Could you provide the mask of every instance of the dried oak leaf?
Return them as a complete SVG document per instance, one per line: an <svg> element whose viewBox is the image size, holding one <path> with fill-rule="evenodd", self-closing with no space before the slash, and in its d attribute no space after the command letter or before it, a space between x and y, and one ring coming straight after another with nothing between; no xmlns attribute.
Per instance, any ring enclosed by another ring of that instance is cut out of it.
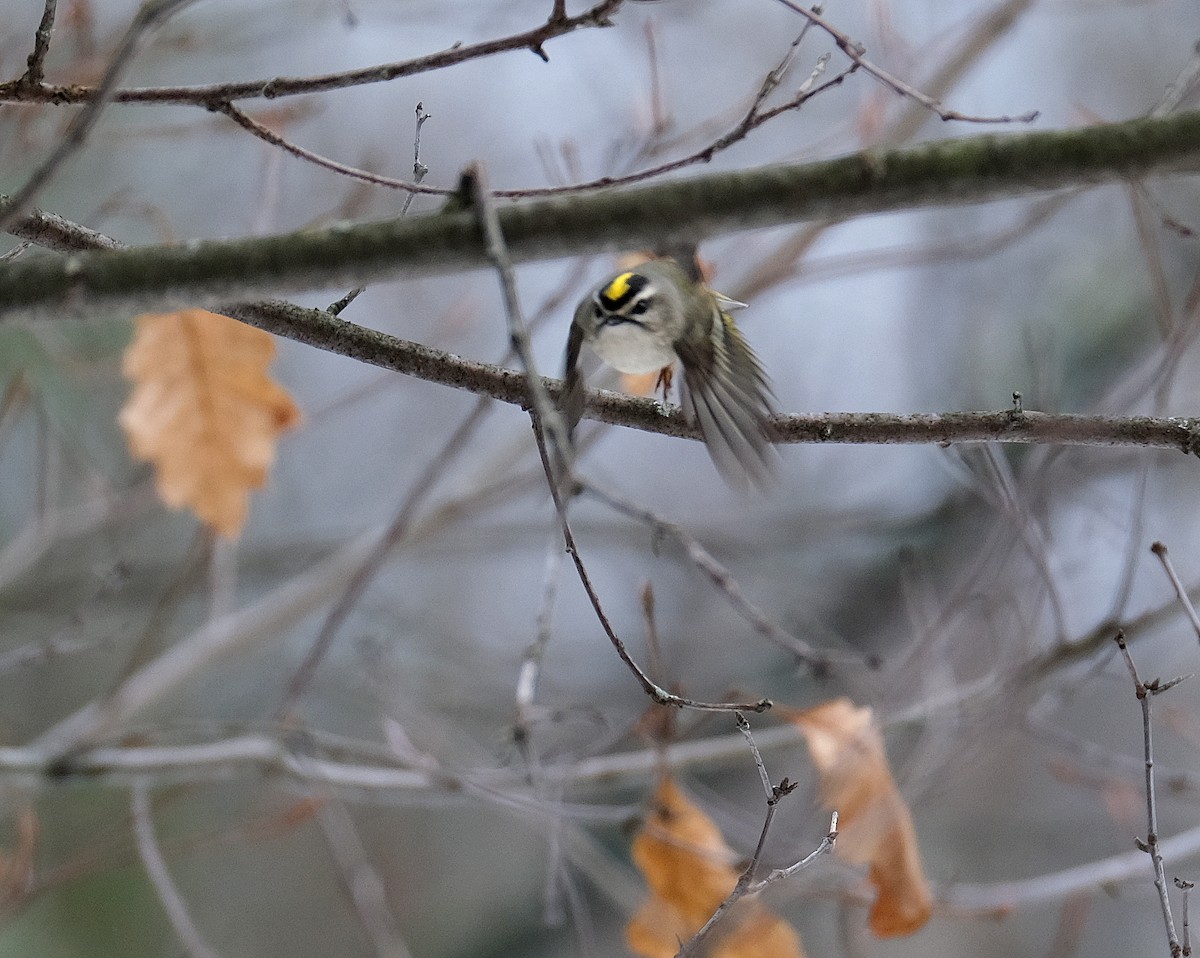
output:
<svg viewBox="0 0 1200 958"><path fill-rule="evenodd" d="M705 923L734 888L740 873L734 864L737 856L725 843L716 825L683 794L674 780L664 777L658 786L650 813L633 841L632 858L649 885L650 895L626 928L626 942L635 953L650 958L671 958ZM803 950L796 932L779 917L755 900L743 900L732 909L725 926L718 926L713 933L716 940L707 954L715 958L802 958Z"/></svg>
<svg viewBox="0 0 1200 958"><path fill-rule="evenodd" d="M857 708L849 699L841 698L810 709L788 715L802 730L821 781L821 796L824 806L839 813L839 830L834 852L853 863L869 865L869 879L878 892L869 916L870 929L879 938L909 935L924 925L932 911L932 898L922 865L915 829L908 809L898 791L888 765L882 736L869 708Z"/></svg>
<svg viewBox="0 0 1200 958"><path fill-rule="evenodd" d="M142 314L135 319L135 336L124 354L123 373L134 385L119 418L134 456L154 463L159 496L173 508L187 507L222 534L233 537L244 527L250 490L264 485L280 434L298 423L301 415L289 395L266 372L276 350L273 338L267 333L205 310L188 309L166 314Z"/></svg>

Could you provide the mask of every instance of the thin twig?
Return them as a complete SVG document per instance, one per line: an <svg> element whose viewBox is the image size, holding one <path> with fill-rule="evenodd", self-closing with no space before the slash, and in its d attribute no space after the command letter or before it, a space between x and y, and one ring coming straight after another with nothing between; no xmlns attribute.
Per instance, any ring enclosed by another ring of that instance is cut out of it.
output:
<svg viewBox="0 0 1200 958"><path fill-rule="evenodd" d="M360 286L353 289L333 303L326 307L326 312L335 317L339 316L366 288L365 286Z"/></svg>
<svg viewBox="0 0 1200 958"><path fill-rule="evenodd" d="M1127 647L1123 631L1118 629L1115 639L1131 676L1142 711L1145 770L1145 789L1148 829L1145 841L1135 840L1138 848L1150 855L1154 876L1154 884L1157 889L1171 956L1178 958L1182 951L1173 922L1162 855L1159 845L1153 752L1151 704L1153 696L1166 691L1182 681L1182 676L1166 682L1156 679L1147 684L1142 681Z"/></svg>
<svg viewBox="0 0 1200 958"><path fill-rule="evenodd" d="M643 618L646 625L646 642L650 666L655 673L661 673L665 670L664 659L657 624L655 595L652 583L646 579L641 591L641 603Z"/></svg>
<svg viewBox="0 0 1200 958"><path fill-rule="evenodd" d="M1200 40L1193 48L1192 55L1176 77L1166 88L1162 97L1149 114L1155 116L1164 116L1173 112L1192 94L1200 87Z"/></svg>
<svg viewBox="0 0 1200 958"><path fill-rule="evenodd" d="M1182 891L1182 907L1181 911L1182 917L1182 931L1181 954L1186 957L1191 955L1190 936L1190 892L1194 887L1194 882L1177 877L1173 879L1175 886Z"/></svg>
<svg viewBox="0 0 1200 958"><path fill-rule="evenodd" d="M483 422L492 402L492 397L483 394L411 485L393 519L370 554L355 573L327 615L321 629L292 680L277 713L281 715L288 713L311 680L342 625L378 572L387 556L407 535L418 509L435 489L440 478L446 474L451 464L464 452L471 437ZM575 285L572 271L559 289L546 298L539 309L535 324L551 316L567 291ZM329 308L331 312L362 291L360 287ZM512 353L511 347L502 358L502 362L511 361Z"/></svg>
<svg viewBox="0 0 1200 958"><path fill-rule="evenodd" d="M48 53L56 14L56 0L46 0L42 16L35 33L33 49L28 58L26 73L17 81L20 86L32 89L40 87L44 79L45 60Z"/></svg>
<svg viewBox="0 0 1200 958"><path fill-rule="evenodd" d="M758 882L750 886L749 893L755 894L772 884L778 881L784 880L811 866L819 857L832 851L835 845L839 833L838 829L839 815L836 810L831 813L829 830L817 847L808 855L791 865L774 870Z"/></svg>
<svg viewBox="0 0 1200 958"><path fill-rule="evenodd" d="M533 721L533 709L541 667L552 632L553 613L556 600L564 552L561 546L561 535L556 528L547 547L543 576L542 600L536 620L534 641L526 648L518 674L515 691L515 716L513 730L513 738L518 748L523 751L528 765L533 756L529 747Z"/></svg>
<svg viewBox="0 0 1200 958"><path fill-rule="evenodd" d="M448 67L502 52L527 49L546 59L543 44L581 28L611 26L611 18L624 0L603 0L574 17L552 18L535 28L505 37L468 45L457 43L443 51L409 60L376 65L362 69L305 77L286 77L207 85L139 88L111 90L106 93L114 102L129 103L183 104L209 107L229 101L256 98L270 99L329 91L382 82ZM42 85L32 90L13 84L0 84L0 101L70 104L90 103L105 94L103 84L94 87L78 85L56 86Z"/></svg>
<svg viewBox="0 0 1200 958"><path fill-rule="evenodd" d="M1011 123L1030 123L1039 116L1039 111L1034 110L1017 116L978 116L945 109L941 103L884 70L865 58L865 48L835 27L812 9L806 8L794 0L777 0L782 4L805 18L828 34L849 59L878 80L898 93L922 105L945 121L959 121L990 124Z"/></svg>
<svg viewBox="0 0 1200 958"><path fill-rule="evenodd" d="M411 953L404 941L395 915L392 910L383 879L371 861L354 821L344 804L334 796L326 795L317 805L316 818L348 896L363 928L373 945L378 958L411 958Z"/></svg>
<svg viewBox="0 0 1200 958"><path fill-rule="evenodd" d="M546 384L536 373L531 344L523 321L510 259L491 195L487 190L482 168L477 166L464 173L464 193L469 195L483 235L488 256L500 277L511 344L526 370L529 387L529 409L540 454L563 532L564 542L599 621L618 654L642 685L644 689L657 703L706 710L726 711L744 707L748 711L764 711L771 704L765 700L754 703L703 703L670 693L653 682L636 663L613 628L600 603L572 534L562 493L563 486L574 481L571 472L571 450L563 422L551 400Z"/></svg>
<svg viewBox="0 0 1200 958"><path fill-rule="evenodd" d="M778 84L794 52L794 45L785 60L768 75L743 119L730 130L707 145L683 157L618 176L606 176L570 184L546 187L512 188L491 191L494 197L511 199L560 196L638 183L695 165L709 162L713 157L746 137L749 133L783 113L796 110L810 99L840 84L860 67L854 64L819 86L813 85L824 71L829 55L820 57L814 70L792 99L769 110L759 111L762 103ZM254 120L231 102L223 102L209 107L227 116L248 132L308 162L336 173L374 185L408 192L404 212L416 194L446 196L456 191L443 187L429 187L421 185L427 170L418 160L414 164L414 178L410 181L387 176L347 165L302 147ZM420 127L430 114L422 114L419 103L416 145L419 154Z"/></svg>
<svg viewBox="0 0 1200 958"><path fill-rule="evenodd" d="M740 703L717 703L695 700L672 693L653 682L633 658L611 624L601 604L576 544L557 483L553 479L549 457L539 431L538 445L561 525L566 551L571 557L581 583L603 630L620 658L634 675L643 689L657 704L703 711L740 711L763 712L773 705L769 699Z"/></svg>
<svg viewBox="0 0 1200 958"><path fill-rule="evenodd" d="M485 254L494 267L500 280L510 345L526 375L530 415L535 429L546 439L555 476L562 474L569 467L570 445L565 426L545 382L538 374L529 337L516 288L513 265L502 231L492 196L487 187L485 172L481 164L476 164L464 172L461 192L469 198L480 230L484 238Z"/></svg>
<svg viewBox="0 0 1200 958"><path fill-rule="evenodd" d="M422 183L429 170L428 166L420 160L420 142L422 127L433 116L424 110L422 102L418 102L415 111L416 116L413 153L413 168L414 184L418 186ZM401 216L407 214L415 196L414 192L410 191L401 209Z"/></svg>
<svg viewBox="0 0 1200 958"><path fill-rule="evenodd" d="M1200 639L1200 619L1194 606L1169 557L1166 545L1160 541L1155 541L1151 546L1152 553L1158 557L1193 628Z"/></svg>
<svg viewBox="0 0 1200 958"><path fill-rule="evenodd" d="M289 682L275 714L278 719L288 715L308 687L346 619L375 577L387 556L407 535L419 509L437 487L437 481L466 447L467 442L480 423L488 401L483 399L458 426L414 481L388 527L353 571L324 620L320 630Z"/></svg>
<svg viewBox="0 0 1200 958"><path fill-rule="evenodd" d="M670 692L653 682L631 656L604 611L578 549L566 515L557 484L551 480L551 492L559 512L566 550L571 557L582 585L605 634L621 659L634 675L643 689L657 704L706 711L739 711L762 712L768 710L772 704L769 699L761 699L755 702L737 702L719 703L705 702L684 697ZM543 451L543 464L549 476L551 470L548 455ZM539 449L544 450L544 444L539 443Z"/></svg>
<svg viewBox="0 0 1200 958"><path fill-rule="evenodd" d="M31 241L22 241L16 245L11 249L0 255L0 262L4 262L13 260L24 254L30 248L34 245Z"/></svg>
<svg viewBox="0 0 1200 958"><path fill-rule="evenodd" d="M735 714L735 718L739 732L742 734L752 754L768 804L771 800L773 795L773 788L760 751L755 743L750 724L740 712Z"/></svg>
<svg viewBox="0 0 1200 958"><path fill-rule="evenodd" d="M571 468L571 450L563 422L551 400L547 383L537 376L527 331L523 321L510 258L491 195L487 190L481 167L477 166L464 172L463 193L470 197L488 255L495 267L501 282L511 345L527 370L528 404L538 450L562 530L565 546L600 623L616 652L651 698L658 704L712 711L764 711L770 708L771 702L765 699L750 703L712 703L689 699L667 691L652 681L631 656L604 611L575 542L561 490L575 483Z"/></svg>
<svg viewBox="0 0 1200 958"><path fill-rule="evenodd" d="M754 873L760 861L763 848L778 806L778 801L769 801L758 841L749 863L740 874L733 888L700 929L679 948L676 958L691 958L702 953L706 941L734 906L748 894ZM790 793L796 786L785 778L779 787L787 789L781 795Z"/></svg>
<svg viewBox="0 0 1200 958"><path fill-rule="evenodd" d="M159 898L184 951L191 958L219 958L218 954L208 946L190 917L187 907L172 878L155 836L148 787L144 782L137 782L132 789L131 803L133 826L137 849L147 875Z"/></svg>
<svg viewBox="0 0 1200 958"><path fill-rule="evenodd" d="M754 876L760 863L767 838L780 800L794 791L797 785L784 777L776 787L772 785L760 752L754 741L750 724L739 711L735 715L739 731L745 739L754 759L764 790L767 807L759 837L754 851L730 892L704 924L679 950L676 958L689 958L702 952L704 944L717 926L739 900L752 891L754 883Z"/></svg>
<svg viewBox="0 0 1200 958"><path fill-rule="evenodd" d="M420 160L420 133L423 123L429 118L429 114L424 114L422 102L418 102L416 109L417 120L414 147L414 171L418 186L429 170ZM338 316L360 295L366 290L367 286L357 286L331 305L325 310L333 316ZM406 198L400 213L401 217L406 216L408 212L415 194L410 192Z"/></svg>
<svg viewBox="0 0 1200 958"><path fill-rule="evenodd" d="M114 97L119 79L148 36L171 16L194 0L146 0L138 11L109 61L103 77L84 107L75 117L54 150L29 176L21 187L9 197L7 205L0 208L0 231L4 230L21 215L66 160L81 148L106 107Z"/></svg>
<svg viewBox="0 0 1200 958"><path fill-rule="evenodd" d="M127 743L80 749L64 763L56 750L42 744L0 747L0 771L9 785L36 788L56 779L77 776L105 787L122 788L142 779L152 779L157 786L219 782L235 774L274 776L304 785L321 784L338 789L339 795L372 795L372 802L407 801L406 794L435 794L458 788L456 782L432 773L425 763L391 749L381 753L377 745L309 730L304 736L317 743L329 758L296 755L290 733L286 742L268 734L246 734L189 744L151 745ZM734 733L596 756L560 760L539 769L543 784L566 787L602 783L635 784L661 772L662 766L678 769L727 764L745 753L744 736ZM529 783L522 769L489 767L464 771L463 775L495 787L508 788ZM757 743L761 749L795 748L802 734L790 723L758 733Z"/></svg>
<svg viewBox="0 0 1200 958"><path fill-rule="evenodd" d="M761 609L749 600L732 574L693 537L681 527L662 518L650 510L631 503L612 493L601 489L589 480L578 479L578 488L583 493L589 495L618 512L648 526L656 537L670 537L679 543L689 559L721 593L740 615L748 621L758 633L776 644L805 664L819 677L827 676L839 665L863 665L865 660L849 657L838 658L816 648L771 621Z"/></svg>
<svg viewBox="0 0 1200 958"><path fill-rule="evenodd" d="M775 88L765 81L748 111L735 126L706 145L684 156L620 175L608 175L564 185L530 188L508 188L494 191L495 197L511 199L524 199L562 196L636 184L697 165L708 163L718 154L746 138L750 133L781 114L796 110L810 99L844 83L847 78L860 68L855 63L818 85L812 85L824 71L828 55L823 55L817 62L811 75L793 98L768 110L760 110L762 99Z"/></svg>
<svg viewBox="0 0 1200 958"><path fill-rule="evenodd" d="M784 777L777 786L771 786L747 723L742 715L738 715L739 728L747 739L754 753L767 794L767 810L755 850L731 891L700 929L679 950L676 958L691 958L696 955L706 953L704 946L716 927L742 898L756 896L770 885L794 875L808 867L820 857L833 849L838 835L838 812L832 812L830 827L826 835L812 852L792 865L772 871L761 880L755 881L754 876L760 863L765 842L780 800L790 794L798 786Z"/></svg>
<svg viewBox="0 0 1200 958"><path fill-rule="evenodd" d="M452 190L435 187L422 187L419 180L409 181L372 172L341 163L300 146L252 118L232 102L226 102L213 107L214 112L221 113L255 136L279 148L300 159L344 176L378 186L407 191L411 196L417 193L437 195L448 195Z"/></svg>

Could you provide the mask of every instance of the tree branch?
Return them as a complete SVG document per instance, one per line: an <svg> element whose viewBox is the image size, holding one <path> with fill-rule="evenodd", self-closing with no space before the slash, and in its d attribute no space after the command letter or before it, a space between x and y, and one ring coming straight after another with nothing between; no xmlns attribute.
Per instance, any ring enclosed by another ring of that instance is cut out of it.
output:
<svg viewBox="0 0 1200 958"><path fill-rule="evenodd" d="M810 219L838 219L866 213L975 202L1159 173L1200 169L1200 111L1080 129L946 140L907 150L862 152L822 162L721 173L639 187L524 203L497 210L514 263L617 249L653 248L682 237L695 241L713 235ZM149 246L118 253L84 253L61 260L0 263L0 314L51 317L110 309L124 311L210 305L247 295L356 285L374 278L447 272L485 266L485 250L472 213L453 209L421 217L348 224L267 237L191 243L185 246Z"/></svg>
<svg viewBox="0 0 1200 958"><path fill-rule="evenodd" d="M1143 447L1175 449L1188 454L1200 454L1200 418L1164 417L1112 417L1008 410L935 414L841 413L782 415L772 421L775 443L918 444L998 441L1008 443ZM324 312L276 302L229 307L226 314L266 331L388 369L527 408L530 395L525 376L517 371L467 359L340 320ZM666 410L655 401L598 389L589 393L584 415L598 421L681 438L701 440L699 431L677 407ZM556 402L562 385L559 380L546 378L543 384Z"/></svg>
<svg viewBox="0 0 1200 958"><path fill-rule="evenodd" d="M113 91L111 101L121 103L188 104L213 108L228 101L258 98L270 99L322 92L387 81L452 66L505 51L528 49L547 61L543 45L550 40L581 28L611 25L609 18L624 0L603 0L574 17L552 16L538 27L509 36L468 45L456 44L443 51L409 60L376 65L362 69L304 77L279 77L240 82L203 85L122 89ZM101 96L101 88L82 85L29 85L27 78L0 85L0 102L40 102L58 104L86 104Z"/></svg>

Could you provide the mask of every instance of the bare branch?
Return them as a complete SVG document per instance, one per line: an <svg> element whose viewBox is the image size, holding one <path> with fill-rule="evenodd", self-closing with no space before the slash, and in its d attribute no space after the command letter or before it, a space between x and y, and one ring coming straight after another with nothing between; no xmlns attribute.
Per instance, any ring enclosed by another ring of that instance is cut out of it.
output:
<svg viewBox="0 0 1200 958"><path fill-rule="evenodd" d="M538 448L562 530L565 545L599 621L618 655L638 680L644 690L657 704L711 711L764 711L771 706L768 699L747 703L715 703L698 701L671 693L654 683L630 655L605 614L574 540L568 520L562 489L571 486L571 449L564 425L545 381L536 375L531 345L522 315L506 241L481 169L478 165L464 173L462 191L470 199L488 255L500 277L511 346L527 371L528 405Z"/></svg>
<svg viewBox="0 0 1200 958"><path fill-rule="evenodd" d="M1159 540L1151 544L1151 550L1159 559L1191 624L1199 639L1200 637L1200 618L1192 602L1169 557L1167 546Z"/></svg>
<svg viewBox="0 0 1200 958"><path fill-rule="evenodd" d="M64 760L56 749L39 744L24 746L0 746L0 769L7 783L35 789L76 774L109 787L122 787L152 777L157 787L224 780L237 773L274 774L304 785L318 784L338 789L340 796L355 792L385 803L389 795L401 802L405 794L459 788L444 774L435 774L422 762L404 760L398 767L394 751L381 757L366 744L356 752L344 740L309 729L304 735L317 747L338 755L339 759L296 755L282 740L263 734L248 734L193 744L155 745L126 744L82 748ZM652 748L563 761L539 769L542 783L563 786L596 783L632 784L659 773L664 763L675 769L728 763L745 753L745 737L735 733L677 743L658 743ZM799 742L802 735L794 725L786 724L758 732L755 743L762 749L791 748ZM470 769L469 777L498 788L525 783L523 771L511 768Z"/></svg>
<svg viewBox="0 0 1200 958"><path fill-rule="evenodd" d="M218 954L208 946L190 917L187 907L172 878L155 836L148 787L142 782L132 788L132 817L137 849L147 875L160 899L169 920L186 954L193 958L219 958Z"/></svg>
<svg viewBox="0 0 1200 958"><path fill-rule="evenodd" d="M428 166L421 161L420 152L420 143L422 128L432 115L425 111L422 102L418 102L415 109L416 116L413 151L413 167L414 185L420 186L428 172ZM401 210L402 217L408 213L415 195L415 191L410 191Z"/></svg>
<svg viewBox="0 0 1200 958"><path fill-rule="evenodd" d="M651 511L600 489L590 481L579 480L580 490L620 513L648 526L656 537L667 536L677 541L689 559L708 579L737 611L762 635L808 666L817 677L825 677L841 666L867 664L864 660L850 656L839 657L817 648L771 621L756 605L749 600L729 571L720 563L693 537L677 524L667 521Z"/></svg>
<svg viewBox="0 0 1200 958"><path fill-rule="evenodd" d="M1200 42L1197 42L1189 59L1172 83L1168 84L1163 96L1150 113L1154 116L1163 116L1173 112L1200 87Z"/></svg>
<svg viewBox="0 0 1200 958"><path fill-rule="evenodd" d="M535 430L547 439L555 476L548 477L553 484L555 477L563 471L570 454L566 427L559 414L545 382L537 373L532 346L523 316L516 288L513 265L493 199L487 187L484 169L480 163L464 171L461 192L469 198L485 245L485 252L500 280L510 345L526 375L529 411Z"/></svg>
<svg viewBox="0 0 1200 958"><path fill-rule="evenodd" d="M574 17L561 18L554 16L538 27L509 36L468 45L456 44L443 51L410 60L377 65L363 69L306 77L281 77L243 82L190 86L138 88L106 91L103 84L96 87L74 85L64 86L42 85L31 90L16 84L0 84L0 101L66 104L92 103L104 96L120 103L188 104L209 107L230 101L257 98L270 99L329 91L382 82L444 68L507 51L527 49L546 59L542 46L550 40L585 27L611 26L610 16L621 6L622 0L603 0Z"/></svg>
<svg viewBox="0 0 1200 958"><path fill-rule="evenodd" d="M316 817L332 857L340 873L342 882L363 927L373 945L378 958L411 958L411 953L402 936L381 875L371 862L362 838L347 808L334 796L318 804Z"/></svg>
<svg viewBox="0 0 1200 958"><path fill-rule="evenodd" d="M794 0L777 0L782 4L805 18L828 34L851 61L878 80L898 93L921 104L945 121L958 121L995 124L1016 122L1029 123L1039 117L1039 111L1034 110L1017 116L977 116L946 109L937 101L879 67L865 58L865 48L835 27L812 9L806 8Z"/></svg>
<svg viewBox="0 0 1200 958"><path fill-rule="evenodd" d="M535 637L525 651L518 675L515 691L515 715L512 734L517 747L524 753L527 763L532 759L532 750L528 747L534 721L534 703L543 660L551 635L554 605L556 601L564 553L560 535L556 529L548 544L543 573L542 599L536 621Z"/></svg>
<svg viewBox="0 0 1200 958"><path fill-rule="evenodd" d="M66 160L81 148L106 107L112 101L119 79L148 36L175 13L194 0L145 0L110 59L104 75L94 94L71 123L56 147L0 209L0 230L5 230L28 206ZM28 82L24 76L17 84ZM36 66L31 56L31 70Z"/></svg>
<svg viewBox="0 0 1200 958"><path fill-rule="evenodd" d="M741 713L735 713L738 730L743 736L751 752L764 789L764 794L769 804L774 797L774 791L760 751L755 742L750 724Z"/></svg>
<svg viewBox="0 0 1200 958"><path fill-rule="evenodd" d="M788 878L812 865L817 858L833 850L839 833L838 829L839 815L837 811L832 811L829 830L826 835L814 850L802 859L787 867L774 870L761 880L750 888L750 893L756 893L773 883Z"/></svg>
<svg viewBox="0 0 1200 958"><path fill-rule="evenodd" d="M1172 880L1176 887L1182 891L1182 934L1181 953L1185 958L1191 954L1190 935L1190 893L1194 886L1194 882L1176 877Z"/></svg>
<svg viewBox="0 0 1200 958"><path fill-rule="evenodd" d="M860 213L968 203L1200 166L1200 112L1071 130L963 138L892 151L869 150L824 162L776 166L665 181L654 185L517 204L496 211L513 263L614 249L653 248L674 237L692 239L811 218L846 218ZM430 215L348 224L271 236L195 243L187 246L150 246L113 253L82 253L60 260L0 263L0 314L52 317L120 311L215 305L269 289L283 291L354 285L376 277L446 273L487 264L485 248L472 212L452 208Z"/></svg>
<svg viewBox="0 0 1200 958"><path fill-rule="evenodd" d="M1053 902L1081 892L1096 891L1143 877L1146 860L1144 851L1136 850L1077 865L1055 872L1024 879L983 884L955 883L943 888L939 897L943 905L956 910L993 914L1010 912L1025 905ZM1200 828L1194 828L1158 842L1163 858L1182 859L1200 854Z"/></svg>
<svg viewBox="0 0 1200 958"><path fill-rule="evenodd" d="M422 187L419 179L409 181L387 176L347 165L318 154L294 143L255 120L230 101L213 107L214 111L224 115L255 136L270 144L278 147L298 158L344 176L378 186L407 191L411 195L418 193L448 195L452 190L434 187Z"/></svg>
<svg viewBox="0 0 1200 958"><path fill-rule="evenodd" d="M760 834L753 853L729 894L721 903L705 923L679 950L676 958L685 958L704 953L704 945L718 925L740 899L765 887L765 883L754 884L754 876L761 860L766 841L780 800L793 792L797 786L785 776L778 785L772 785L748 721L740 713L735 713L737 724L751 751L764 789L767 808ZM808 857L813 858L823 847Z"/></svg>
<svg viewBox="0 0 1200 958"><path fill-rule="evenodd" d="M1182 951L1175 928L1172 916L1161 849L1159 843L1153 752L1151 703L1153 696L1167 690L1180 682L1181 677L1162 684L1157 679L1148 684L1141 680L1126 643L1123 631L1118 630L1115 639L1130 673L1142 711L1145 776L1145 794L1147 809L1148 830L1145 841L1135 840L1139 848L1150 856L1170 951L1173 958L1179 958Z"/></svg>
<svg viewBox="0 0 1200 958"><path fill-rule="evenodd" d="M35 33L33 49L27 60L27 70L17 83L22 86L31 89L39 87L43 83L45 60L48 52L56 14L57 0L46 0L42 17Z"/></svg>

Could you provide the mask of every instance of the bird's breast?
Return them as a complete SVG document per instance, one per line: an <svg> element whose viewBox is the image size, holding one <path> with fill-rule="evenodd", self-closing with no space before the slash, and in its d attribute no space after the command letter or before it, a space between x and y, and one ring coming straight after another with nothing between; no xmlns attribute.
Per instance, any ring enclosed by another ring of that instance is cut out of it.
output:
<svg viewBox="0 0 1200 958"><path fill-rule="evenodd" d="M597 354L608 364L622 373L639 374L653 372L673 363L676 357L669 342L637 323L630 322L601 327L596 333L591 345Z"/></svg>

